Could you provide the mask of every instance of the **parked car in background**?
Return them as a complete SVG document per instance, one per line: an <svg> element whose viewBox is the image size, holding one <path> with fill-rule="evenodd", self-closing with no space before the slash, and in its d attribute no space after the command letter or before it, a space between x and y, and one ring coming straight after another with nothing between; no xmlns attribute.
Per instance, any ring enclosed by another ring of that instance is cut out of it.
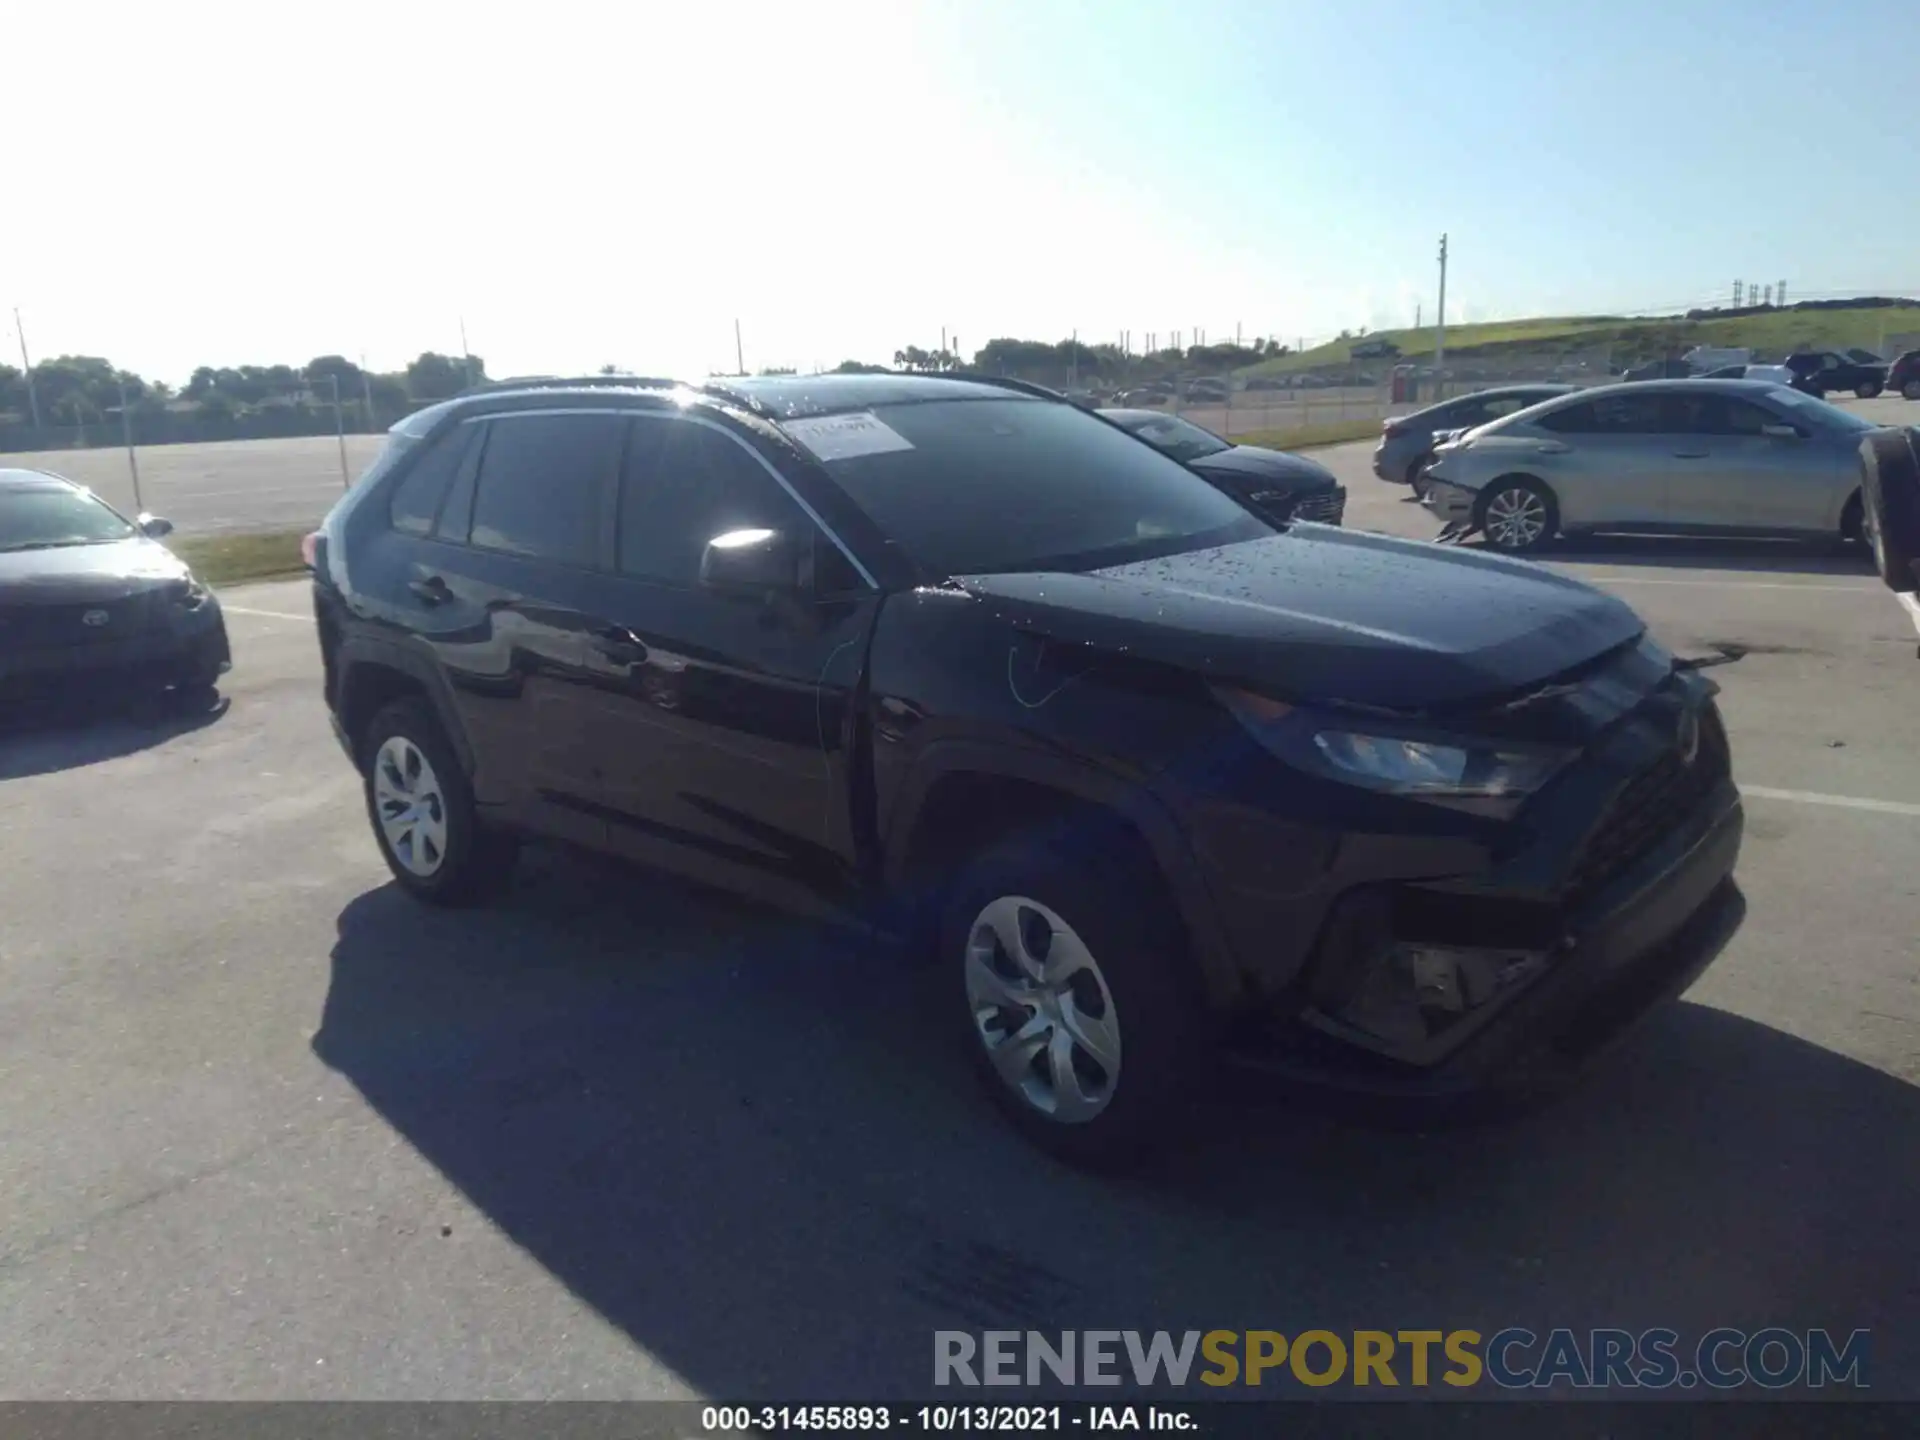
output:
<svg viewBox="0 0 1920 1440"><path fill-rule="evenodd" d="M1423 488L1422 472L1434 453L1435 432L1450 429L1467 429L1570 392L1576 387L1559 382L1495 387L1446 400L1384 423L1382 437L1373 454L1373 473L1391 483L1411 485L1417 495Z"/></svg>
<svg viewBox="0 0 1920 1440"><path fill-rule="evenodd" d="M1689 350L1682 357L1689 365L1695 374L1705 377L1706 372L1747 365L1753 362L1752 349L1745 347L1718 347L1701 345Z"/></svg>
<svg viewBox="0 0 1920 1440"><path fill-rule="evenodd" d="M1669 357L1650 361L1627 369L1620 378L1625 382L1637 382L1660 379L1691 378L1695 373L1693 366L1686 359Z"/></svg>
<svg viewBox="0 0 1920 1440"><path fill-rule="evenodd" d="M1224 379L1204 378L1192 381L1185 387L1184 398L1187 403L1209 405L1226 404L1231 394L1231 383Z"/></svg>
<svg viewBox="0 0 1920 1440"><path fill-rule="evenodd" d="M1789 386L1794 384L1793 372L1787 366L1770 364L1731 364L1707 372L1695 378L1712 379L1745 379Z"/></svg>
<svg viewBox="0 0 1920 1440"><path fill-rule="evenodd" d="M1479 428L1438 450L1429 471L1425 503L1450 529L1482 532L1494 548L1520 553L1539 550L1561 535L1584 532L1703 533L1864 541L1859 453L1862 436L1878 428L1870 421L1793 389L1751 381L1701 379L1608 386L1562 398Z"/></svg>
<svg viewBox="0 0 1920 1440"><path fill-rule="evenodd" d="M362 787L371 834L401 891L427 903L473 905L502 892L522 836L555 837L805 915L881 928L939 967L936 1008L903 1059L949 1033L1002 1113L1035 1142L1080 1163L1123 1161L1186 1134L1220 1046L1304 1081L1415 1105L1537 1092L1704 971L1740 924L1741 803L1711 682L1664 651L1624 601L1548 569L1320 525L1275 529L1179 463L1035 386L931 376L750 377L705 387L556 381L490 388L413 414L309 542L324 704ZM737 1044L726 1007L710 1007L687 1044ZM807 1006L849 979L814 966Z"/></svg>
<svg viewBox="0 0 1920 1440"><path fill-rule="evenodd" d="M185 563L157 542L173 528L166 520L146 514L130 521L85 488L64 478L32 469L0 469L0 710L84 692L111 697L169 689L197 697L211 691L230 662L228 638L219 602Z"/></svg>
<svg viewBox="0 0 1920 1440"><path fill-rule="evenodd" d="M1148 385L1121 391L1115 398L1118 404L1129 406L1159 406L1167 404L1171 397L1171 390L1157 385Z"/></svg>
<svg viewBox="0 0 1920 1440"><path fill-rule="evenodd" d="M1271 449L1236 444L1182 418L1151 410L1103 409L1099 413L1162 452L1195 469L1267 519L1279 524L1302 519L1336 525L1342 522L1347 492L1330 470L1311 459Z"/></svg>
<svg viewBox="0 0 1920 1440"><path fill-rule="evenodd" d="M1906 351L1895 358L1889 367L1884 387L1910 400L1920 400L1920 349Z"/></svg>
<svg viewBox="0 0 1920 1440"><path fill-rule="evenodd" d="M1851 391L1860 399L1870 399L1881 393L1886 384L1887 368L1883 362L1866 363L1831 350L1800 352L1788 356L1783 363L1795 377L1795 387L1819 397L1838 391Z"/></svg>

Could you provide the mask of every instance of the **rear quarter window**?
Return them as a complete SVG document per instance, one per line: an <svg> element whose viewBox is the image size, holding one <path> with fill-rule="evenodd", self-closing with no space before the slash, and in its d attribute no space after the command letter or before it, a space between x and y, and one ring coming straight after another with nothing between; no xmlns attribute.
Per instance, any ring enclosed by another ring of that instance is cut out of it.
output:
<svg viewBox="0 0 1920 1440"><path fill-rule="evenodd" d="M417 456L394 488L389 504L389 517L392 528L400 533L421 536L429 534L449 488L475 432L475 426L458 426Z"/></svg>

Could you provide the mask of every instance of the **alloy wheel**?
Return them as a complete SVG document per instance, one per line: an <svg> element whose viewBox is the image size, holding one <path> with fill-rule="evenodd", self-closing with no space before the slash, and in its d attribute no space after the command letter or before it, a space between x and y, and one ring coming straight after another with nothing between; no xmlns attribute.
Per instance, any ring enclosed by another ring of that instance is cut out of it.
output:
<svg viewBox="0 0 1920 1440"><path fill-rule="evenodd" d="M375 810L386 845L398 863L410 873L423 879L433 876L445 861L447 845L447 803L438 778L420 747L403 735L392 735L383 742L375 756L373 775Z"/></svg>
<svg viewBox="0 0 1920 1440"><path fill-rule="evenodd" d="M1504 549L1525 549L1536 543L1544 533L1547 521L1546 506L1541 497L1529 489L1516 487L1498 492L1487 505L1482 528L1492 543Z"/></svg>
<svg viewBox="0 0 1920 1440"><path fill-rule="evenodd" d="M969 928L965 959L966 990L975 1032L998 1079L1037 1113L1062 1124L1081 1124L1096 1118L1113 1099L1121 1069L1121 1037L1114 999L1096 958L1080 936L1055 912L1034 899L1009 895L995 899L981 909Z"/></svg>

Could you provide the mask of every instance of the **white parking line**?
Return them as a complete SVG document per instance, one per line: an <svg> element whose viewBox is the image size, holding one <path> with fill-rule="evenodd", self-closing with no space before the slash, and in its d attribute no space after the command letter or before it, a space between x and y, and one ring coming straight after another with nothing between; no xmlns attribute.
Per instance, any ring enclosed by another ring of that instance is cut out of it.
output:
<svg viewBox="0 0 1920 1440"><path fill-rule="evenodd" d="M312 623L312 616L248 608L223 603L222 608L224 612L236 614L306 623Z"/></svg>
<svg viewBox="0 0 1920 1440"><path fill-rule="evenodd" d="M1742 796L1796 803L1826 806L1914 817L1920 817L1920 804L1855 797L1741 784L1739 788Z"/></svg>

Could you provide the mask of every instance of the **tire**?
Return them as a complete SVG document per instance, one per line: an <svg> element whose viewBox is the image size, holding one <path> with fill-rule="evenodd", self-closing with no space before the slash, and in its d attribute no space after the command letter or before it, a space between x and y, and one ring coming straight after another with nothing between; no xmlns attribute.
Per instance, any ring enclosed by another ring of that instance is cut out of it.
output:
<svg viewBox="0 0 1920 1440"><path fill-rule="evenodd" d="M1070 1164L1106 1170L1139 1162L1187 1133L1184 1113L1208 1051L1203 1010L1182 927L1149 861L1125 838L1109 844L1066 828L997 844L970 862L948 898L937 944L940 964L955 971L948 984L971 1065L997 1108L1029 1141ZM1019 1053L1030 1055L1032 1063L1016 1069Z"/></svg>
<svg viewBox="0 0 1920 1440"><path fill-rule="evenodd" d="M369 819L380 851L396 881L413 896L429 903L451 907L473 905L494 897L505 888L518 853L517 838L481 822L468 780L429 705L412 696L389 704L374 716L361 740L363 786ZM395 819L403 806L414 815L411 827Z"/></svg>
<svg viewBox="0 0 1920 1440"><path fill-rule="evenodd" d="M1920 378L1906 380L1901 388L1901 394L1906 400L1920 401Z"/></svg>
<svg viewBox="0 0 1920 1440"><path fill-rule="evenodd" d="M1866 436L1861 447L1865 526L1876 569L1884 583L1897 593L1920 590L1920 459L1914 429L1885 429Z"/></svg>
<svg viewBox="0 0 1920 1440"><path fill-rule="evenodd" d="M1407 482L1417 500L1423 500L1427 491L1426 468L1433 463L1434 456L1429 453L1421 456L1408 467Z"/></svg>
<svg viewBox="0 0 1920 1440"><path fill-rule="evenodd" d="M1869 400L1875 398L1882 393L1883 385L1878 381L1868 381L1856 387L1854 392L1857 398L1864 400Z"/></svg>
<svg viewBox="0 0 1920 1440"><path fill-rule="evenodd" d="M1526 476L1509 476L1487 485L1475 510L1475 523L1490 546L1507 554L1533 554L1545 549L1557 536L1559 525L1557 500L1543 483Z"/></svg>

